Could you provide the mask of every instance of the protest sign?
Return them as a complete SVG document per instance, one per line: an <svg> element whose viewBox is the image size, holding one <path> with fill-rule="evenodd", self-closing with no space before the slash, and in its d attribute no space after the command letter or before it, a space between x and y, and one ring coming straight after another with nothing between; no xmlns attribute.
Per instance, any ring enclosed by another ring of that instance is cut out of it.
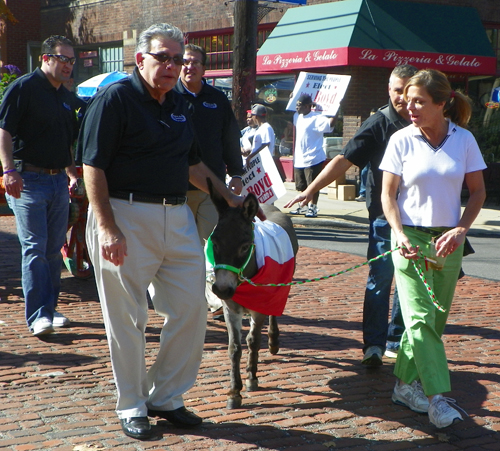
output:
<svg viewBox="0 0 500 451"><path fill-rule="evenodd" d="M295 106L298 99L302 94L310 95L313 101L316 105L315 111L330 116L335 116L349 84L351 76L347 75L323 74L304 72L300 72L290 100L287 106L287 110L295 111Z"/></svg>
<svg viewBox="0 0 500 451"><path fill-rule="evenodd" d="M280 176L275 163L270 153L268 148L265 148L254 156L248 156L243 176L242 174L243 189L241 195L245 196L252 191L257 196L259 203L266 204L271 204L286 193L286 189Z"/></svg>

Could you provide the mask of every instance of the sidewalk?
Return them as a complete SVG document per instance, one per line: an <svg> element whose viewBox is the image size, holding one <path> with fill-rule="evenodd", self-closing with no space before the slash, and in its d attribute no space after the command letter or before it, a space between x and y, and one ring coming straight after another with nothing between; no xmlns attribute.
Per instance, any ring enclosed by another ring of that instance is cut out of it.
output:
<svg viewBox="0 0 500 451"><path fill-rule="evenodd" d="M320 197L318 203L319 212L317 218L306 218L303 216L292 216L292 220L297 224L311 224L327 226L334 226L339 225L348 227L357 226L364 226L368 227L369 221L365 202L349 201L342 201L330 199L327 194L327 188L320 191ZM500 206L494 199L486 202L469 232L470 236L479 235L496 235L500 236ZM298 193L293 182L285 182L285 186L287 190L286 194L274 204L285 212L292 210L282 208L287 202L295 197Z"/></svg>
<svg viewBox="0 0 500 451"><path fill-rule="evenodd" d="M20 252L12 217L0 217L0 402L0 448L18 451L38 450L79 451L102 450L236 451L299 450L309 451L348 450L500 450L500 360L498 348L500 337L500 283L468 277L459 282L456 298L444 339L450 365L453 389L450 395L471 415L463 423L439 431L429 425L428 417L393 404L390 398L394 382L392 361L386 360L380 369L368 370L360 364L362 343L361 328L363 295L367 273L366 267L323 281L293 286L284 315L279 318L281 350L277 355L270 355L264 342L260 354L259 375L260 391L243 392L243 407L237 411L225 409L229 378L229 361L227 355L227 335L224 323L209 320L202 363L197 383L185 396L186 405L206 419L201 428L192 430L178 429L164 421L152 421L158 439L143 443L124 436L114 411L116 396L101 312L93 280L77 280L63 270L59 311L73 320L71 326L43 340L33 337L25 325L20 278ZM296 280L320 277L363 263L363 258L348 254L302 247L297 258ZM363 224L362 208L355 202L326 201L321 197L319 220L352 218ZM147 361L151 365L157 349L162 319L151 310L147 334ZM245 344L241 367L247 356Z"/></svg>

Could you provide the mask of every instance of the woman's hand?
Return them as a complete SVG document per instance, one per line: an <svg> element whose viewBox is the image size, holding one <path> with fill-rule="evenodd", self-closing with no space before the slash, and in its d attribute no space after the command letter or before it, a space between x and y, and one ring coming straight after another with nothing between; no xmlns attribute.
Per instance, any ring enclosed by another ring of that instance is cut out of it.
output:
<svg viewBox="0 0 500 451"><path fill-rule="evenodd" d="M312 199L312 196L304 195L306 194L301 193L284 205L284 208L290 208L296 203L300 202L300 206L304 206L308 204Z"/></svg>
<svg viewBox="0 0 500 451"><path fill-rule="evenodd" d="M412 259L414 260L419 258L419 246L413 247L407 236L402 232L397 233L397 244L401 247L399 251L400 255L407 259Z"/></svg>
<svg viewBox="0 0 500 451"><path fill-rule="evenodd" d="M441 235L436 241L436 255L439 257L445 257L450 254L454 252L465 240L466 232L465 228L460 227L456 227Z"/></svg>

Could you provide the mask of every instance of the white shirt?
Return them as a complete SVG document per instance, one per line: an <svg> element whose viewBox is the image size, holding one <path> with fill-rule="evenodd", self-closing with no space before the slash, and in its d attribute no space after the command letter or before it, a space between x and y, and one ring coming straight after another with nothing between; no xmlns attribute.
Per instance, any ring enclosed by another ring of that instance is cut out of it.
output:
<svg viewBox="0 0 500 451"><path fill-rule="evenodd" d="M331 132L333 129L330 124L331 118L316 112L311 112L306 115L295 113L293 118L293 122L296 128L294 158L294 167L301 168L310 167L320 163L326 159L326 155L323 146L323 134Z"/></svg>
<svg viewBox="0 0 500 451"><path fill-rule="evenodd" d="M267 143L269 144L268 147L272 155L274 155L275 145L275 136L273 128L271 127L269 123L265 122L260 125L255 132L252 146L252 150L251 154L252 154L261 147L262 144Z"/></svg>
<svg viewBox="0 0 500 451"><path fill-rule="evenodd" d="M467 130L449 121L448 135L438 148L434 149L424 138L419 128L412 124L394 133L390 139L380 166L381 170L401 176L399 195L397 201L403 225L417 225L427 227L455 227L459 222L461 215L461 192L465 174L485 169L485 164L474 136Z"/></svg>

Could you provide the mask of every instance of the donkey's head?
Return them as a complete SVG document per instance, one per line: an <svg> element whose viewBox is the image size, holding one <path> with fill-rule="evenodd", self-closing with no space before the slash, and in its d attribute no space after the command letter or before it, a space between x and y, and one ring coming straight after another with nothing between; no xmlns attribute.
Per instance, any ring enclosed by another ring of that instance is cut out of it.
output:
<svg viewBox="0 0 500 451"><path fill-rule="evenodd" d="M256 258L251 255L253 250L253 220L259 209L259 202L253 193L248 194L241 207L230 207L227 202L213 186L209 178L207 180L211 198L218 212L219 220L211 236L215 269L215 281L212 287L213 292L223 300L231 299L239 283L239 274L234 271L242 270L250 257Z"/></svg>

